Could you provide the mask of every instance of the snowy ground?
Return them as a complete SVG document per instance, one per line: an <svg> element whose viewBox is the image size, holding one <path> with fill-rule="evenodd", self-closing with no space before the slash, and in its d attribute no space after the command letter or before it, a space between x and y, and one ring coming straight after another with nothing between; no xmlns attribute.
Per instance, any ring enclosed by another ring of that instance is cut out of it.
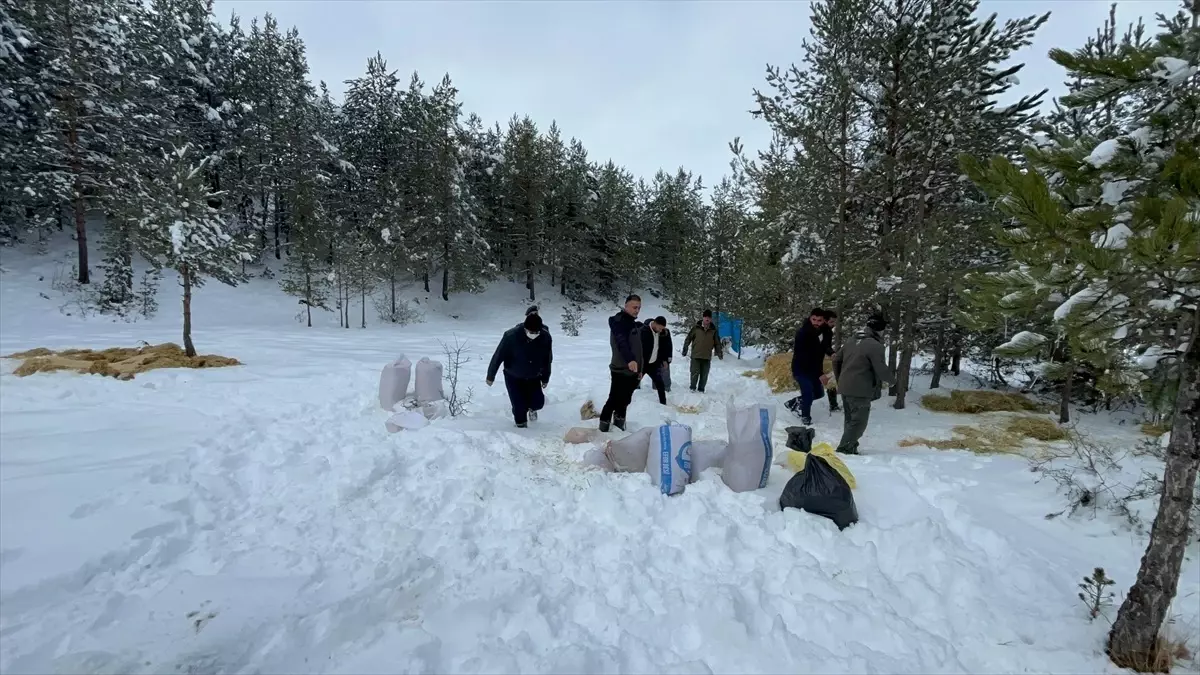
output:
<svg viewBox="0 0 1200 675"><path fill-rule="evenodd" d="M426 324L339 330L332 315L310 330L294 322L295 303L264 281L240 290L208 285L194 299L197 349L238 357L243 367L205 371L155 371L127 381L56 373L16 379L5 360L0 378L0 670L5 673L376 672L952 673L1105 672L1103 619L1090 624L1076 595L1078 580L1099 565L1117 580L1118 600L1133 578L1145 541L1109 519L1045 519L1064 501L1020 459L896 447L902 437L936 435L963 420L914 407L897 412L878 402L862 456L845 458L857 478L860 524L840 533L830 521L776 506L789 472L775 466L767 490L734 495L713 471L677 498L658 495L647 476L598 474L573 462L583 451L560 442L585 398L606 388L607 338L600 313L590 315L580 338L563 336L555 308L542 310L555 339L555 373L541 420L528 430L513 429L503 388L482 386L485 363L500 332L520 320L524 304L516 284L430 311ZM52 263L6 252L0 286L0 354L35 347L104 347L179 340L176 287L164 283L160 318L131 324L64 316L49 283ZM469 341L475 356L463 376L476 390L468 415L411 432L387 434L375 399L379 369L398 354L436 357L453 333ZM738 373L758 361L717 362L699 415L668 413L643 389L629 415L634 426L673 417L693 426L696 438L724 438L724 399L784 401ZM1179 632L1196 634L1197 565L1192 550L1177 606ZM816 406L817 439L837 442L841 419ZM792 420L781 406L775 439ZM676 402L686 369L676 368ZM1133 429L1112 426L1106 433L1133 435ZM661 312L649 296L645 314Z"/></svg>

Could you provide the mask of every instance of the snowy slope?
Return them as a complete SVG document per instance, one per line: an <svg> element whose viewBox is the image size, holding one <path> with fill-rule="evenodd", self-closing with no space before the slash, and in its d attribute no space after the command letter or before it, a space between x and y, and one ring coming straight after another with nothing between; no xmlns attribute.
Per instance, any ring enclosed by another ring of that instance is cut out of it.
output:
<svg viewBox="0 0 1200 675"><path fill-rule="evenodd" d="M332 315L310 330L293 321L297 307L269 280L239 290L209 285L195 295L195 341L200 352L236 356L245 366L207 371L155 371L129 381L61 374L15 378L9 360L0 364L0 672L222 672L740 672L1106 672L1103 619L1090 624L1076 595L1078 578L1103 565L1122 593L1134 576L1145 541L1107 520L1046 519L1063 501L1020 460L895 447L904 436L931 436L962 421L918 408L897 412L878 402L862 456L845 458L858 480L859 524L841 533L825 519L776 508L788 471L774 466L768 489L734 495L713 471L679 497L661 497L645 475L606 475L576 464L583 449L560 442L584 399L607 388L607 340L601 312L590 315L580 338L563 336L555 308L542 310L555 339L555 372L542 418L528 430L513 429L503 388L482 386L487 359L500 332L520 320L525 303L516 284L429 310L426 324L339 330ZM64 316L44 274L48 262L6 252L0 282L0 354L33 347L97 347L179 340L175 288L165 283L160 318L135 324ZM476 388L469 414L415 431L388 435L375 399L379 368L397 355L439 357L439 341L456 334L473 348L463 379ZM638 393L630 415L633 426L674 418L693 426L697 438L724 437L724 398L783 401L738 372L760 363L730 359L716 364L700 414L684 415L660 408L647 389ZM841 423L816 404L818 439L836 441ZM1180 598L1197 597L1196 562L1190 560ZM1180 626L1195 631L1196 610L1184 606ZM776 441L793 421L781 407ZM687 370L676 368L676 403Z"/></svg>

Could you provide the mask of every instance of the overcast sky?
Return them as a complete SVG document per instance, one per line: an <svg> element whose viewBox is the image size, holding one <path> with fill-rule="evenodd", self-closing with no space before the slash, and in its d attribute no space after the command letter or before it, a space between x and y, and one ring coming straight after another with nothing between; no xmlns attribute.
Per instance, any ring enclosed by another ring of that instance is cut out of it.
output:
<svg viewBox="0 0 1200 675"><path fill-rule="evenodd" d="M306 45L311 75L340 96L347 80L364 74L368 58L379 50L405 86L414 69L431 85L449 72L467 112L477 112L488 124L526 113L543 129L556 119L565 138L579 137L595 161L610 159L649 179L660 167L671 171L682 165L712 186L729 167L728 142L739 135L750 152L763 148L770 138L765 123L750 118L753 88L764 88L765 63L786 65L801 59L800 42L809 36L808 3L801 0L606 0L216 0L216 13L224 20L235 10L248 26L249 17L272 13L283 27L297 27ZM981 12L995 12L1002 19L1050 11L1052 16L1020 59L1027 64L1020 76L1022 93L1049 88L1052 96L1062 92L1062 70L1045 57L1050 47L1076 48L1101 25L1111 3L1106 0L983 0ZM1121 26L1141 15L1151 29L1155 12L1173 13L1180 5L1172 0L1126 0L1117 7Z"/></svg>

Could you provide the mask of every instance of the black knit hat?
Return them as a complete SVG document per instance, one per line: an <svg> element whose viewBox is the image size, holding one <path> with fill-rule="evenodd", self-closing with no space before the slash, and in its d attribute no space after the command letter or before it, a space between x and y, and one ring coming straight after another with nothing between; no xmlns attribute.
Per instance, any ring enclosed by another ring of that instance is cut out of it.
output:
<svg viewBox="0 0 1200 675"><path fill-rule="evenodd" d="M539 310L537 305L532 305L525 311L525 315L528 316L532 314L537 314Z"/></svg>
<svg viewBox="0 0 1200 675"><path fill-rule="evenodd" d="M709 309L705 309L702 314L702 318L711 318L712 316L712 311Z"/></svg>
<svg viewBox="0 0 1200 675"><path fill-rule="evenodd" d="M877 312L872 314L868 319L866 323L867 327L875 331L880 332L886 329L888 325L888 321L882 314Z"/></svg>
<svg viewBox="0 0 1200 675"><path fill-rule="evenodd" d="M537 313L528 313L523 324L525 330L532 333L540 333L543 328L543 323L540 317Z"/></svg>

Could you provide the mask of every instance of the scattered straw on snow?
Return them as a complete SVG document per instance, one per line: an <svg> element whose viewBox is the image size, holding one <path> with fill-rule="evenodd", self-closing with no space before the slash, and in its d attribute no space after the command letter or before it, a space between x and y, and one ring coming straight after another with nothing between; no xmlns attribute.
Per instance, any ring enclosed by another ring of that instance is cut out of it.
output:
<svg viewBox="0 0 1200 675"><path fill-rule="evenodd" d="M37 373L63 371L110 376L123 380L131 380L136 374L163 368L210 368L242 365L237 359L216 355L186 356L183 349L175 343L165 343L160 345L146 346L139 348L111 348L102 350L82 349L71 349L55 351L42 347L12 354L5 357L24 361L13 371L16 376L23 377Z"/></svg>
<svg viewBox="0 0 1200 675"><path fill-rule="evenodd" d="M963 425L952 427L950 439L934 440L923 438L912 438L901 441L899 447L911 447L920 445L943 450L966 450L978 454L1016 454L1021 452L1030 439L1045 442L1065 440L1070 436L1069 432L1056 424L1051 419L1023 415L1009 418L1002 423L993 423L979 426Z"/></svg>
<svg viewBox="0 0 1200 675"><path fill-rule="evenodd" d="M1044 407L1020 394L991 391L973 390L953 390L948 397L933 393L922 396L921 405L929 410L940 412L971 414L990 412L1040 412Z"/></svg>

